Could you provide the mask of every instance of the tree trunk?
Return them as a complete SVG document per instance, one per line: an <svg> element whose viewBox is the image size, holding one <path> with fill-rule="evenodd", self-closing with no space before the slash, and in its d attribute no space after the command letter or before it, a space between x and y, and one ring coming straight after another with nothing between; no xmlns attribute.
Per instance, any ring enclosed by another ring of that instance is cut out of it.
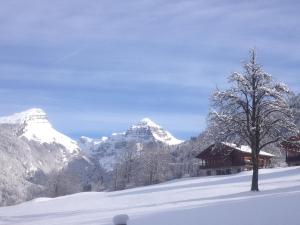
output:
<svg viewBox="0 0 300 225"><path fill-rule="evenodd" d="M259 191L258 184L258 159L257 154L253 153L252 154L253 170L252 180L251 191Z"/></svg>
<svg viewBox="0 0 300 225"><path fill-rule="evenodd" d="M259 191L258 184L258 168L254 168L253 166L253 171L252 182L251 191Z"/></svg>

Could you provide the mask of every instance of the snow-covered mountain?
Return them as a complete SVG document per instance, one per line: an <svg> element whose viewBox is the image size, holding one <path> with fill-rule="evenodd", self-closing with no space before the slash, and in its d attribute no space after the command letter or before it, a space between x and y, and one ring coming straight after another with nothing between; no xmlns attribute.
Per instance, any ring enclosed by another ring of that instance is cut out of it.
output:
<svg viewBox="0 0 300 225"><path fill-rule="evenodd" d="M41 143L53 144L57 144L63 146L70 154L75 154L79 152L79 148L76 141L75 141L63 134L54 129L48 120L47 114L41 109L37 108L33 108L26 111L14 114L10 116L4 117L0 117L0 124L11 124L17 126L17 135L20 137L24 137L30 141L35 141Z"/></svg>
<svg viewBox="0 0 300 225"><path fill-rule="evenodd" d="M79 144L82 149L91 151L92 152L96 151L99 146L103 144L115 143L125 141L147 142L159 142L163 144L170 145L177 145L182 143L183 141L175 138L172 134L148 118L141 119L137 124L132 125L126 132L118 133L114 133L109 137L103 137L99 139L94 139L84 136L80 137Z"/></svg>
<svg viewBox="0 0 300 225"><path fill-rule="evenodd" d="M176 139L172 134L155 123L148 118L144 118L135 125L131 126L125 133L125 137L128 139L132 140L153 141L158 141L164 144L169 145L176 145L182 143L183 141Z"/></svg>
<svg viewBox="0 0 300 225"><path fill-rule="evenodd" d="M147 145L157 146L157 145L170 147L171 146L175 146L182 143L183 141L177 139L169 132L148 118L144 118L137 123L131 126L126 132L118 133L114 133L108 137L103 137L99 139L93 139L88 137L82 136L78 141L80 148L89 153L93 155L98 157L102 166L108 170L111 170L115 160L118 156L121 153L130 146L130 147L135 146L136 149L141 150Z"/></svg>
<svg viewBox="0 0 300 225"><path fill-rule="evenodd" d="M0 118L0 201L0 205L10 205L40 196L55 196L83 191L83 185L89 184L89 180L85 179L92 176L86 174L93 170L93 164L83 154L75 141L54 129L48 120L45 112L41 109L32 109L9 116ZM68 190L65 186L68 185Z"/></svg>

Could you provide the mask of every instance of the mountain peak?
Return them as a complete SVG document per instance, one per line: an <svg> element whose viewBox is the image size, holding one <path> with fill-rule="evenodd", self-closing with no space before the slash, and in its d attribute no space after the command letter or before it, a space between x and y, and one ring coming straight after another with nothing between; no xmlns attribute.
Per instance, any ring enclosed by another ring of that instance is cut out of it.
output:
<svg viewBox="0 0 300 225"><path fill-rule="evenodd" d="M4 117L0 117L0 123L17 124L22 124L35 121L40 121L41 123L41 119L44 123L47 122L47 115L44 110L43 110L39 108L32 108L25 111L13 114L14 115Z"/></svg>
<svg viewBox="0 0 300 225"><path fill-rule="evenodd" d="M78 142L81 148L90 154L94 155L98 158L101 165L105 170L110 171L112 170L115 163L120 154L129 148L132 148L139 152L145 149L149 150L158 146L153 144L158 144L166 146L174 146L182 143L183 141L175 138L172 134L148 118L143 118L138 122L130 127L126 132L120 133L113 133L111 136L100 139L80 138Z"/></svg>
<svg viewBox="0 0 300 225"><path fill-rule="evenodd" d="M59 144L63 146L72 153L78 152L79 149L77 144L75 141L54 129L51 124L48 120L47 115L43 109L37 108L33 108L22 112L14 114L10 116L0 118L0 124L13 124L19 127L16 135L24 137L29 140L38 141L36 142L44 143L53 144L51 143Z"/></svg>
<svg viewBox="0 0 300 225"><path fill-rule="evenodd" d="M159 141L165 144L170 145L176 145L182 143L183 141L177 139L169 132L148 118L144 118L141 120L136 124L130 127L126 132L126 137L127 137L131 139L137 139L135 140L143 139L144 141L148 140L149 141L154 140Z"/></svg>
<svg viewBox="0 0 300 225"><path fill-rule="evenodd" d="M40 108L33 108L29 109L25 111L24 111L20 113L31 115L42 115L46 114L44 110Z"/></svg>
<svg viewBox="0 0 300 225"><path fill-rule="evenodd" d="M156 127L161 127L158 125L149 118L148 119L147 117L142 119L135 125L133 126L141 126Z"/></svg>
<svg viewBox="0 0 300 225"><path fill-rule="evenodd" d="M146 117L142 119L141 118L140 122L149 123L153 122L150 118Z"/></svg>

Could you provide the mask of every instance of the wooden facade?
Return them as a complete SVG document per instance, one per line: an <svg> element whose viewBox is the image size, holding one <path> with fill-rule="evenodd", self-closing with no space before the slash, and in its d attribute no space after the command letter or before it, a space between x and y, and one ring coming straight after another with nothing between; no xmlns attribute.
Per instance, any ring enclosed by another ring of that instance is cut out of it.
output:
<svg viewBox="0 0 300 225"><path fill-rule="evenodd" d="M240 172L244 170L252 170L252 163L251 150L248 146L244 146L238 147L236 145L229 143L218 143L210 146L199 154L197 156L201 161L200 171L199 175L219 175L236 173ZM259 156L259 167L264 168L269 167L271 162L271 158L275 156L273 155L262 151Z"/></svg>
<svg viewBox="0 0 300 225"><path fill-rule="evenodd" d="M291 138L287 141L282 142L281 144L283 148L286 152L286 162L288 165L289 166L296 166L300 165L300 135L296 136Z"/></svg>

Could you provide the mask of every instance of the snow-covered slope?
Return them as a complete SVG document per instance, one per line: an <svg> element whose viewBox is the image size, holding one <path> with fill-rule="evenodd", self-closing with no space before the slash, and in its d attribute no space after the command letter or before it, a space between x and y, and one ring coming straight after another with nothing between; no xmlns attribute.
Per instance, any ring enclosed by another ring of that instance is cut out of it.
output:
<svg viewBox="0 0 300 225"><path fill-rule="evenodd" d="M153 147L157 147L158 145L171 146L175 146L183 142L183 141L177 139L173 136L166 130L152 121L148 118L144 118L136 124L131 126L126 132L118 133L114 133L108 137L103 137L99 139L94 139L83 136L79 139L78 143L81 149L96 157L98 157L103 168L107 170L112 170L113 165L118 155L128 148L134 146L137 150L141 150L148 146L152 145Z"/></svg>
<svg viewBox="0 0 300 225"><path fill-rule="evenodd" d="M18 136L24 137L30 140L36 141L40 143L57 144L64 146L70 153L75 153L79 152L79 148L76 142L70 138L54 129L48 120L46 113L41 109L37 108L33 108L23 112L17 113L13 115L5 117L0 117L0 124L13 124L18 126Z"/></svg>
<svg viewBox="0 0 300 225"><path fill-rule="evenodd" d="M300 196L300 167L287 168L265 169L260 171L260 184L261 192L250 192L251 172L244 172L234 175L183 179L156 185L115 192L87 193L82 193L53 199L47 198L38 199L12 207L0 208L0 224L11 225L15 224L30 225L46 224L51 225L65 225L69 224L76 225L86 224L93 225L111 225L113 216L120 214L128 214L130 218L128 225L197 225L201 224L218 225L251 225L255 224L268 225L299 225L299 217L298 219Z"/></svg>

